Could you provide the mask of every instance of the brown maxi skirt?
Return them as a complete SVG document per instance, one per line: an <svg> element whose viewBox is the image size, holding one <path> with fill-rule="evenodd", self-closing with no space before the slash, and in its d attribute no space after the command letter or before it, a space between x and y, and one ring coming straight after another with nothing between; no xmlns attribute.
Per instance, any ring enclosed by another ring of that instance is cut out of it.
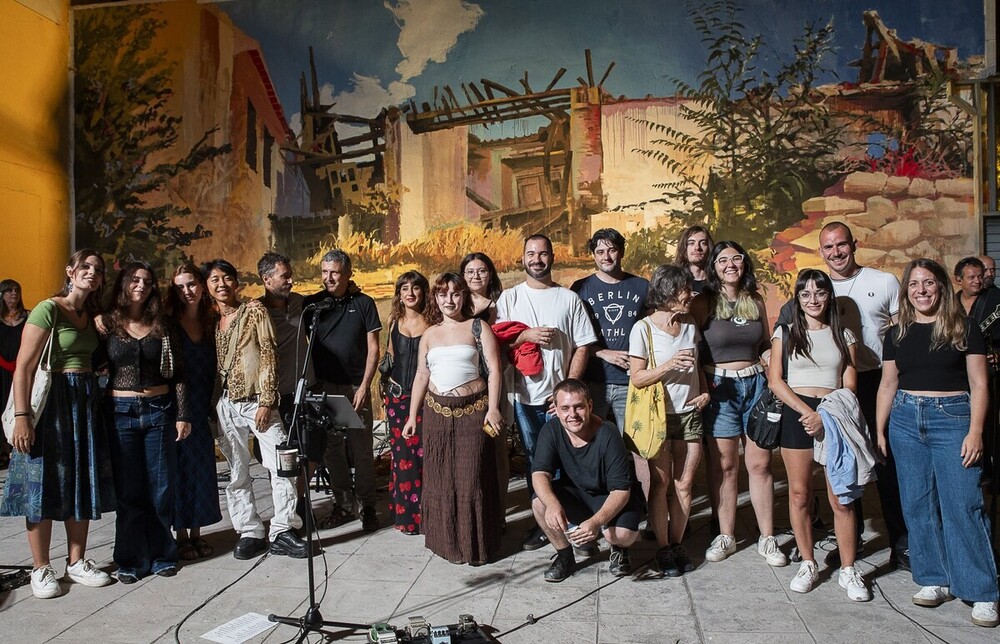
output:
<svg viewBox="0 0 1000 644"><path fill-rule="evenodd" d="M458 417L446 417L425 403L423 413L424 458L421 525L426 547L439 556L453 563L486 563L499 549L501 542L501 524L500 499L496 466L497 441L483 431L486 408ZM429 394L432 399L442 406L467 408L486 395L483 391L469 396L454 397Z"/></svg>

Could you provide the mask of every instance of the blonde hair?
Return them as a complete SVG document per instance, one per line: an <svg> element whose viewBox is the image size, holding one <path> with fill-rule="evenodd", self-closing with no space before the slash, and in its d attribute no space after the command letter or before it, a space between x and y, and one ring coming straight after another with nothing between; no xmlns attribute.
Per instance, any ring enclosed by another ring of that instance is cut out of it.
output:
<svg viewBox="0 0 1000 644"><path fill-rule="evenodd" d="M896 340L897 344L904 338L911 324L915 322L916 311L908 296L908 285L912 271L917 268L925 269L932 274L937 284L939 298L931 338L931 349L936 350L950 344L956 350L964 352L967 348L966 336L967 332L965 313L952 294L947 273L941 265L931 259L922 258L911 261L902 274L902 287L899 294L899 322Z"/></svg>
<svg viewBox="0 0 1000 644"><path fill-rule="evenodd" d="M735 306L731 305L722 293L717 294L715 298L715 305L714 318L722 320L729 320L739 317L748 320L756 320L760 318L760 308L757 294L745 292L741 292L735 301Z"/></svg>

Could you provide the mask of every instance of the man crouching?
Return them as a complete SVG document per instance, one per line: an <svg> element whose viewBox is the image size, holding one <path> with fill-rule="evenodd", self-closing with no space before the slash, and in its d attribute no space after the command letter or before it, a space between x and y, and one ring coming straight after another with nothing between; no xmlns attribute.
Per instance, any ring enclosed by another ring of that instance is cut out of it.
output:
<svg viewBox="0 0 1000 644"><path fill-rule="evenodd" d="M533 460L532 479L535 496L532 503L535 519L558 552L554 561L544 574L545 581L561 582L573 573L575 565L573 548L592 544L603 533L611 548L609 571L619 577L631 574L631 564L627 548L637 540L640 512L639 494L631 495L634 479L632 459L615 425L592 414L592 402L588 388L582 381L571 378L562 381L554 389L556 417L545 424L540 431Z"/></svg>

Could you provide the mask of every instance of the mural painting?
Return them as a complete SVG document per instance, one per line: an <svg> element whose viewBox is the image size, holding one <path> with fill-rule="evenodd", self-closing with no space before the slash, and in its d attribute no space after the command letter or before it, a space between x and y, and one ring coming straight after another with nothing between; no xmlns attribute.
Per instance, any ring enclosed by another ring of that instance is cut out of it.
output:
<svg viewBox="0 0 1000 644"><path fill-rule="evenodd" d="M395 275L414 267L429 275L455 267L466 252L486 251L511 283L518 279L523 236L541 231L556 240L556 278L564 284L593 269L584 244L594 229L614 226L627 236L626 269L643 273L672 258L679 231L694 223L706 224L718 239L735 239L754 253L775 302L801 268L818 265L817 230L832 218L850 223L860 241L860 262L898 273L911 257L928 256L950 264L979 250L972 144L973 122L952 82L977 75L983 47L982 4L971 0L933 4L896 0L796 3L777 0L721 0L666 8L657 2L626 2L398 0L381 3L257 0L210 4L183 0L75 10L75 182L77 246L94 245L112 259L149 258L168 270L184 258L226 257L250 276L262 252L272 247L294 258L302 292L318 289L318 257L335 246L353 255L358 284L379 300L390 294Z"/></svg>

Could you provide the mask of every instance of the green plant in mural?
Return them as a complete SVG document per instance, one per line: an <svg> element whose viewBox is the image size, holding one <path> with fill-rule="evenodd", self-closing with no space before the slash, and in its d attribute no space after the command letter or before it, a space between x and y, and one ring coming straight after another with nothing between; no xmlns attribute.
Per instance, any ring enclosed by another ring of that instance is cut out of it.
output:
<svg viewBox="0 0 1000 644"><path fill-rule="evenodd" d="M836 169L834 154L841 144L842 116L834 113L814 89L818 78L829 71L824 61L832 49L833 25L807 25L793 45L793 55L774 69L766 69L763 37L749 35L739 20L739 9L733 0L721 0L705 6L691 6L690 17L707 50L705 66L694 85L675 79L676 95L684 100L679 108L681 118L694 125L695 134L665 124L636 119L658 135L650 148L632 150L662 163L678 179L657 185L667 199L686 204L672 212L682 224L705 223L717 239L737 239L750 250L766 249L776 233L802 218L801 203L831 183Z"/></svg>
<svg viewBox="0 0 1000 644"><path fill-rule="evenodd" d="M178 223L192 211L176 203L166 194L172 180L231 150L229 145L215 146L209 143L215 130L208 131L187 151L178 150L182 118L169 109L172 66L164 52L154 49L154 39L164 24L147 4L81 11L75 13L75 130L74 163L77 246L90 246L118 260L140 259L161 267L187 259L183 249L194 240L212 234L199 224L187 230Z"/></svg>

